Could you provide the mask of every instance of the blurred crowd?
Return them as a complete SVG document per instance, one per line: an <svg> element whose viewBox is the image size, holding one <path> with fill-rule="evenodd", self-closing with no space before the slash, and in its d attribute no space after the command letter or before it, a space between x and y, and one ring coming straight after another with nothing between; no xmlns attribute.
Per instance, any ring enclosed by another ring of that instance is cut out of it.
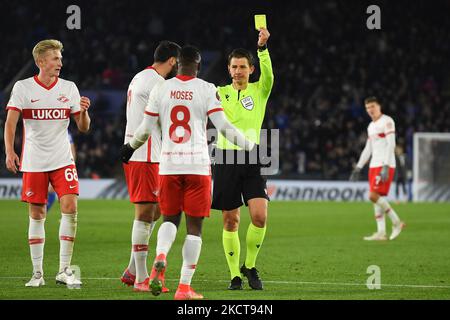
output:
<svg viewBox="0 0 450 320"><path fill-rule="evenodd" d="M152 63L152 53L159 40L168 39L183 44L194 44L204 51L220 52L220 59L203 73L206 80L222 85L230 82L226 67L227 55L233 48L242 47L256 51L257 34L253 26L253 14L266 13L271 36L268 43L275 75L275 82L269 102L263 128L281 130L279 177L313 179L346 179L364 146L369 118L365 113L363 99L373 94L382 100L383 111L396 121L397 143L402 145L409 160L412 156L412 138L414 132L450 131L450 21L447 17L450 7L447 1L381 2L381 30L368 30L366 26L368 4L358 1L283 2L241 1L177 1L176 5L166 1L78 1L81 11L81 30L67 30L66 25L68 2L54 1L43 10L41 2L21 0L1 3L2 12L9 12L0 23L5 47L0 53L3 64L0 79L1 89L6 88L17 73L31 58L31 49L37 41L46 38L59 38L65 46L62 77L76 82L80 90L123 90L122 112L107 113L108 106L91 105L92 129L87 136L72 130L77 148L77 167L81 177L103 178L123 176L117 154L124 136L126 89L133 75ZM10 176L4 169L4 155L0 172L1 176ZM31 67L22 78L33 75L37 71ZM2 109L0 120L3 128L6 113ZM259 73L257 69L251 80L257 81ZM18 150L22 139L16 138Z"/></svg>

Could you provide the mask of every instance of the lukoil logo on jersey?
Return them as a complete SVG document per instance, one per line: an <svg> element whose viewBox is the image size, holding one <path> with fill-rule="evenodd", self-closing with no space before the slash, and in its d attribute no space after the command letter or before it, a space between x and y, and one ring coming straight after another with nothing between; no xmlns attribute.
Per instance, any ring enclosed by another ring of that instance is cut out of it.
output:
<svg viewBox="0 0 450 320"><path fill-rule="evenodd" d="M70 115L70 109L24 109L23 112L23 119L44 120L61 120L68 119Z"/></svg>

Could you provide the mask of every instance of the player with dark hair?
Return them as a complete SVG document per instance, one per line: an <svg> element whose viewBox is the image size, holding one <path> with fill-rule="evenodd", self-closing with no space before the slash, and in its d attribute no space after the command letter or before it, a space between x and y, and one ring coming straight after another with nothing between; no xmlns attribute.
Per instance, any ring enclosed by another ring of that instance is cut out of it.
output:
<svg viewBox="0 0 450 320"><path fill-rule="evenodd" d="M134 286L134 291L149 291L149 277L147 269L148 242L156 221L160 215L158 203L159 199L159 159L161 147L161 135L159 126L152 130L149 140L136 151L131 159L127 164L123 164L130 200L135 206L135 217L132 230L132 245L130 263L120 279L123 283ZM125 135L125 143L129 142L133 137L144 116L144 112L152 89L158 84L175 75L177 71L177 64L180 48L178 44L168 41L161 41L154 53L154 63L134 76L128 88L126 112L127 120ZM164 274L160 274L160 280L164 283ZM163 291L168 292L167 288L163 285Z"/></svg>
<svg viewBox="0 0 450 320"><path fill-rule="evenodd" d="M154 267L158 272L150 278L153 295L160 295L162 286L157 276L166 269L166 258L176 236L182 212L186 215L187 235L182 249L183 261L180 280L174 299L203 299L202 295L195 292L190 285L195 271L202 247L202 227L204 217L209 217L211 201L211 178L206 126L209 118L215 127L229 139L242 148L249 151L255 144L249 141L226 120L217 91L214 85L196 77L200 66L201 58L199 50L192 46L184 46L180 54L178 75L174 78L158 84L152 91L143 121L128 144L121 147L122 161L127 162L134 151L146 141L152 129L159 119L161 125L162 139L160 166L161 187L160 192L160 206L164 221L158 231L158 237Z"/></svg>

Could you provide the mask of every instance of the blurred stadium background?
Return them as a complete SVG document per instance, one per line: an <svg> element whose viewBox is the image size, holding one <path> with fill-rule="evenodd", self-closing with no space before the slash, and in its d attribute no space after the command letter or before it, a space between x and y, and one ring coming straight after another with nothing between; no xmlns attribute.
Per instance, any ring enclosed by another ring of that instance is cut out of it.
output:
<svg viewBox="0 0 450 320"><path fill-rule="evenodd" d="M371 31L366 28L367 4L363 1L276 2L246 1L177 1L176 5L166 1L121 1L112 3L101 1L75 1L81 7L82 21L81 30L67 30L66 25L68 1L47 1L44 11L39 1L2 2L2 12L8 12L0 23L3 31L2 70L0 76L1 104L6 105L13 82L37 73L30 52L36 42L45 38L59 38L65 46L62 76L76 82L82 93L93 99L92 114L92 129L89 135L81 135L73 130L78 151L78 168L80 177L93 178L122 177L122 169L116 157L124 136L126 89L133 75L152 63L152 53L158 41L168 39L184 44L189 43L200 47L205 57L201 77L218 85L229 82L226 70L226 55L235 47L255 49L256 33L253 27L253 14L264 11L268 16L268 26L272 34L269 44L276 79L267 110L264 128L278 128L282 134L280 169L276 178L338 180L347 178L364 144L369 120L363 106L364 96L377 95L383 102L383 110L395 119L397 128L397 142L404 146L410 166L412 161L413 132L449 132L450 125L450 23L446 16L450 8L448 1L418 1L413 5L405 1L382 2L382 29ZM9 177L1 158L0 175ZM6 117L2 107L0 118L2 125ZM20 151L21 139L17 139L17 150Z"/></svg>
<svg viewBox="0 0 450 320"><path fill-rule="evenodd" d="M367 30L366 25L368 1L292 1L182 0L174 2L158 0L146 1L34 1L18 0L0 3L2 39L0 85L0 104L5 107L14 81L34 75L37 71L30 52L37 41L47 38L57 38L64 43L62 78L74 81L82 93L94 101L91 107L92 129L86 136L71 129L77 149L77 167L84 197L125 199L127 195L118 154L124 137L126 90L133 75L152 63L153 51L159 41L167 39L183 44L194 44L202 50L204 60L200 77L217 85L228 83L226 56L234 47L243 47L256 51L257 34L253 22L253 14L266 13L271 36L268 42L276 80L269 101L263 128L280 130L280 167L276 175L270 177L269 193L279 200L365 200L367 182L353 184L346 181L364 145L369 121L362 102L366 96L377 95L383 103L383 111L395 119L397 144L403 147L405 154L404 174L409 182L407 192L400 200L411 199L411 188L414 132L450 132L450 1L378 1L381 11L381 30ZM334 260L329 254L361 239L363 233L374 228L369 204L350 204L344 208L325 202L318 207L295 202L288 204L273 203L280 212L317 212L318 217L296 222L288 238L283 239L284 223L273 216L274 233L281 245L299 240L299 250L288 253L291 273L283 276L281 280L298 279L317 281L352 281L353 269L347 269L358 258L350 251L343 261ZM420 207L405 206L403 210L411 214L404 219L419 225L427 223L420 210L433 212L434 224L425 228L429 233L417 235L412 226L409 240L422 245L420 250L404 244L388 249L372 248L371 254L364 255L365 246L360 242L352 252L359 252L358 269L362 275L373 257L376 263L389 260L391 271L415 258L417 262L406 276L393 277L391 282L449 284L447 255L443 254L448 243L448 227L449 205ZM115 269L106 271L90 265L87 273L110 277L118 277L127 260L132 209L126 202L117 202L119 208L130 211L129 219L121 220L121 259L116 257L115 247L104 249L116 260ZM19 220L23 234L17 236L21 246L20 268L3 266L2 274L17 270L28 272L27 246L25 240L26 221L25 206L17 203L17 212L11 212L12 202L2 200L2 218L5 223ZM367 298L366 291L340 289L325 293L312 289L303 296L294 288L279 299L317 298ZM96 216L98 232L92 230L84 235L102 242L101 230L118 226L105 224L110 210L104 202L81 202L80 207ZM2 142L0 164L0 199L19 199L21 180L13 181L5 167L4 144ZM401 290L368 298L442 298L449 289L444 287L429 295L423 291L407 294ZM66 7L75 3L81 7L81 30L68 30ZM344 273L346 279L334 278L325 265L308 265L308 261L318 260L329 257L325 263L337 266L335 271ZM352 219L360 214L365 223L338 227L346 213ZM321 238L323 245L312 246L297 266L296 254ZM225 262L210 253L210 263L223 263L223 272L213 274L226 280ZM450 167L437 173L447 187L450 182ZM435 261L432 273L419 271L427 261ZM280 276L267 266L266 280L275 279ZM271 260L275 269L277 261L267 250L260 259ZM0 108L1 138L6 116L4 108ZM16 137L16 152L21 153L20 128ZM439 242L427 242L434 231L439 233ZM331 189L341 184L340 196L330 195ZM9 246L3 257L17 256ZM15 298L24 297L22 290L8 296ZM322 229L324 219L328 219L327 236ZM255 298L277 298L271 292ZM206 272L197 276L200 280L212 277ZM106 291L94 293L91 297L101 298ZM222 255L217 234L216 253ZM7 288L14 292L15 284L9 281ZM80 262L89 265L90 258L85 256ZM267 245L278 251L277 241ZM321 255L313 250L328 247ZM436 162L442 164L449 160L445 156ZM322 187L328 190L326 197L319 192ZM223 290L216 282L216 287L202 290ZM233 299L229 296L215 295L211 297ZM287 285L280 283L279 290L283 291ZM350 188L347 199L344 193L345 188ZM219 226L217 214L212 220ZM257 70L252 81L260 76ZM171 276L177 277L178 267ZM316 189L306 192L311 185ZM289 214L288 221L296 220ZM311 230L307 226L308 221L312 223ZM396 255L398 260L388 259Z"/></svg>

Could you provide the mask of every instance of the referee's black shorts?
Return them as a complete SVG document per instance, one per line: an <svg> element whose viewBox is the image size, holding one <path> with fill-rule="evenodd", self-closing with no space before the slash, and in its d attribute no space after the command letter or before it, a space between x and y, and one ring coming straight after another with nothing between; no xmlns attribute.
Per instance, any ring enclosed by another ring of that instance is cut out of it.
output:
<svg viewBox="0 0 450 320"><path fill-rule="evenodd" d="M213 192L211 209L220 210L232 210L241 207L244 201L245 205L248 206L248 201L255 198L263 198L270 200L267 194L266 179L261 174L261 166L257 164L248 164L248 160L245 164L214 164L212 171L213 175ZM216 148L216 153L225 151Z"/></svg>

